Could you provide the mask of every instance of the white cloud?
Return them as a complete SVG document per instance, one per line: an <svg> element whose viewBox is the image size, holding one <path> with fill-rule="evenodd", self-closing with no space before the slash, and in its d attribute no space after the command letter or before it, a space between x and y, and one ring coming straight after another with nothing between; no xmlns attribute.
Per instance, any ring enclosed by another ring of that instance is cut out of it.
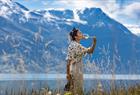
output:
<svg viewBox="0 0 140 95"><path fill-rule="evenodd" d="M124 14L135 19L140 19L140 3L138 2L136 2L131 4L127 6L124 6L126 7L122 10L122 14Z"/></svg>
<svg viewBox="0 0 140 95"><path fill-rule="evenodd" d="M92 7L95 5L96 5L94 1L93 3L93 0L54 0L52 3L52 1L48 1L44 2L46 1L41 2L45 5L46 5L47 9L49 6L49 8L53 7L54 8L58 8L71 9L82 9L86 7L89 7L87 8Z"/></svg>
<svg viewBox="0 0 140 95"><path fill-rule="evenodd" d="M140 36L140 26L139 25L129 24L123 24L134 34Z"/></svg>
<svg viewBox="0 0 140 95"><path fill-rule="evenodd" d="M140 34L140 25L139 27L140 23L140 3L139 2L135 2L133 3L132 3L123 7L122 9L119 9L116 11L115 12L113 15L114 15L114 19L125 25L132 33L139 36Z"/></svg>

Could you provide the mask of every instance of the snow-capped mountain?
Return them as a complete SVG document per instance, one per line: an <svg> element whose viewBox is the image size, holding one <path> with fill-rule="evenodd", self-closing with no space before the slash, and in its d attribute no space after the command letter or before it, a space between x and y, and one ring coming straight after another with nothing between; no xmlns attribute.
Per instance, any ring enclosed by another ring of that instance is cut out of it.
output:
<svg viewBox="0 0 140 95"><path fill-rule="evenodd" d="M51 73L56 73L60 72L64 74L66 65L65 56L66 58L67 47L69 42L68 35L72 28L75 27L80 28L81 31L90 35L95 35L97 38L97 46L95 50L92 58L93 62L91 63L87 62L88 56L86 57L84 61L86 64L84 69L85 73L93 73L98 67L102 73L112 73L113 68L115 73L140 73L139 67L140 59L140 38L134 35L124 26L107 15L99 8L87 8L83 10L30 10L22 5L16 2L9 0L0 0L0 73L42 73L46 72ZM88 39L81 42L86 47L90 46L92 39Z"/></svg>

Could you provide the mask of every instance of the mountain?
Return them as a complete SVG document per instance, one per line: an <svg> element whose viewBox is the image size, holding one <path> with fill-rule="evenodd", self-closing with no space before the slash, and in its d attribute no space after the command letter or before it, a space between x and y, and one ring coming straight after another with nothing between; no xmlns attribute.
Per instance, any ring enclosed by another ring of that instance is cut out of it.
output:
<svg viewBox="0 0 140 95"><path fill-rule="evenodd" d="M14 2L10 0L0 0L0 72L3 73L66 73L66 63L65 59L69 42L68 37L69 33L73 27L79 28L82 32L93 36L94 34L97 38L97 46L91 59L88 54L84 59L84 73L94 73L98 72L105 73L130 73L139 74L140 72L139 68L140 58L140 38L132 33L122 24L118 22L111 18L106 14L99 8L86 8L83 10L30 10L17 2ZM90 46L92 39L80 41L86 47Z"/></svg>

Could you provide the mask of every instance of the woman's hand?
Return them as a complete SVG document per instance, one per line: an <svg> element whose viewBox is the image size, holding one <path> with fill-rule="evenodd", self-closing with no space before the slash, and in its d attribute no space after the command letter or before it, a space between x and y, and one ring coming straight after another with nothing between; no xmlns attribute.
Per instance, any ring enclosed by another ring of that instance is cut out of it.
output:
<svg viewBox="0 0 140 95"><path fill-rule="evenodd" d="M70 65L71 65L75 64L75 60L74 59L70 61Z"/></svg>
<svg viewBox="0 0 140 95"><path fill-rule="evenodd" d="M67 74L66 78L68 79L66 80L71 80L72 78L71 74Z"/></svg>
<svg viewBox="0 0 140 95"><path fill-rule="evenodd" d="M93 54L96 44L96 40L97 42L95 35L93 38L93 43L92 48L91 46L87 53L91 54L92 52Z"/></svg>
<svg viewBox="0 0 140 95"><path fill-rule="evenodd" d="M93 44L97 45L96 44L96 40L97 42L96 37L95 35L93 38Z"/></svg>

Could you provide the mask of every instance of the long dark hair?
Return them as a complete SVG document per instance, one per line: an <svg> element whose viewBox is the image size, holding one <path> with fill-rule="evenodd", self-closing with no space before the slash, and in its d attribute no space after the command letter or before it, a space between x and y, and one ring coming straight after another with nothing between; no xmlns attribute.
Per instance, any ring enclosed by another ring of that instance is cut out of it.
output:
<svg viewBox="0 0 140 95"><path fill-rule="evenodd" d="M75 26L69 34L72 41L73 41L77 40L75 38L76 35L77 37L77 31L78 33L79 29L76 29Z"/></svg>

